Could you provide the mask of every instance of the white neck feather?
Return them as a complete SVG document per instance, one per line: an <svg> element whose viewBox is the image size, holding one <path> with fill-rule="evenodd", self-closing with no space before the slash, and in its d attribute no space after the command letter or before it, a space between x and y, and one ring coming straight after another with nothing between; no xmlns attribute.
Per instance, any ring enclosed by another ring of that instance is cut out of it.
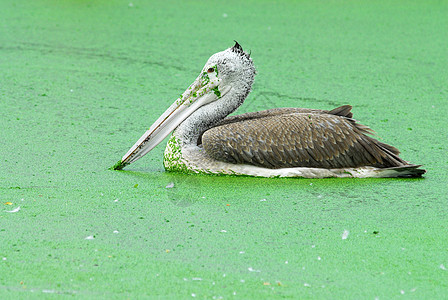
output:
<svg viewBox="0 0 448 300"><path fill-rule="evenodd" d="M181 144L196 144L202 133L216 125L220 121L233 112L242 104L249 93L253 82L253 75L244 80L240 80L230 83L232 89L221 98L216 101L201 107L193 113L175 129L174 134L179 139Z"/></svg>

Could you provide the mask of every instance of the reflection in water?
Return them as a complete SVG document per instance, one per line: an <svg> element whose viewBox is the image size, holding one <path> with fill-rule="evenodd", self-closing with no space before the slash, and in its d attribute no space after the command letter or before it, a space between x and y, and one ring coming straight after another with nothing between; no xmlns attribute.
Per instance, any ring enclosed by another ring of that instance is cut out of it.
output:
<svg viewBox="0 0 448 300"><path fill-rule="evenodd" d="M181 174L171 173L166 173L165 176L167 184L162 192L169 201L175 205L181 207L187 207L193 205L197 201L206 198L203 190L203 186L198 178L198 176Z"/></svg>
<svg viewBox="0 0 448 300"><path fill-rule="evenodd" d="M208 201L228 203L251 201L261 201L267 198L277 197L281 197L279 191L281 190L285 191L291 188L300 190L301 186L308 186L308 180L302 180L270 178L263 178L232 176L221 176L173 173L167 172L162 175L165 180L163 193L170 202L177 206L184 207L190 206L196 203Z"/></svg>
<svg viewBox="0 0 448 300"><path fill-rule="evenodd" d="M230 203L236 200L244 201L244 199L253 199L251 193L252 189L248 189L247 178L242 178L227 176L221 176L175 173L168 172L163 174L164 184L162 194L173 204L180 207L186 207L198 203L207 201ZM253 184L252 188L260 187L255 182L259 179L250 178Z"/></svg>
<svg viewBox="0 0 448 300"><path fill-rule="evenodd" d="M389 189L401 184L403 180L392 180L371 178L367 179L345 179L341 178L315 179L291 178L261 178L242 176L221 176L194 174L187 174L171 172L158 172L144 170L146 172L134 171L120 171L124 174L139 178L142 184L147 183L157 190L156 194L161 201L168 200L172 205L180 207L187 207L197 204L205 203L228 204L237 202L242 203L251 203L255 201L259 202L265 200L269 201L274 200L278 203L288 203L288 199L301 206L316 205L324 205L326 210L339 210L341 206L358 206L362 203L367 204L378 199L378 194L385 193L380 199L387 198ZM375 190L375 193L365 193L366 188L370 190ZM383 192L378 187L388 190Z"/></svg>
<svg viewBox="0 0 448 300"><path fill-rule="evenodd" d="M262 178L247 178L227 176L218 176L208 175L172 173L168 172L162 175L166 182L163 193L170 202L177 206L184 207L190 206L196 203L207 201L230 203L236 201L253 200L254 196L252 192L256 189L261 187L257 182L266 180ZM263 192L263 190L258 191Z"/></svg>

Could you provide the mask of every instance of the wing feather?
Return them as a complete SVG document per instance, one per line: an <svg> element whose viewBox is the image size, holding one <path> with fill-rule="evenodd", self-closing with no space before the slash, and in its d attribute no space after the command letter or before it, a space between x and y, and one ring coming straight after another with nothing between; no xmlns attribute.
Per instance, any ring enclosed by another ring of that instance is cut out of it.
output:
<svg viewBox="0 0 448 300"><path fill-rule="evenodd" d="M351 118L350 106L344 106L331 111L309 110L298 109L292 111L285 109L276 109L236 116L206 131L202 137L202 143L205 150L210 156L218 160L231 163L248 164L268 168L302 167L335 168L368 166L383 167L394 167L406 165L405 161L398 157L398 149L380 142L365 134L373 132L368 127L360 124Z"/></svg>

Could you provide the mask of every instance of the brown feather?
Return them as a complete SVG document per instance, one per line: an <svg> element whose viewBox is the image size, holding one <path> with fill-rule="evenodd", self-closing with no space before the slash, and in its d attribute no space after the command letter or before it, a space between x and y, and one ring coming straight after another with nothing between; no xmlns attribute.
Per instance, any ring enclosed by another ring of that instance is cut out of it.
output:
<svg viewBox="0 0 448 300"><path fill-rule="evenodd" d="M373 131L368 127L360 124L352 119L351 106L346 105L329 111L305 109L295 109L281 108L246 114L226 118L215 127L208 130L203 134L201 142L207 154L218 160L231 163L248 164L268 168L303 167L332 168L371 166L387 168L403 166L408 164L398 157L398 150L365 134Z"/></svg>

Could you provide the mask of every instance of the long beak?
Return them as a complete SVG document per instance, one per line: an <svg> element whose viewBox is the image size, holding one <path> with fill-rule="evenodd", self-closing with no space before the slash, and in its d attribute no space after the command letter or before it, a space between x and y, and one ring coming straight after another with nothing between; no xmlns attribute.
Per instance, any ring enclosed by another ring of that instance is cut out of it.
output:
<svg viewBox="0 0 448 300"><path fill-rule="evenodd" d="M182 122L200 107L216 100L220 98L230 90L230 88L225 88L220 91L219 86L220 82L215 73L210 74L203 72L177 100L170 106L140 138L123 157L120 161L115 164L111 169L119 170L141 158L161 142Z"/></svg>

